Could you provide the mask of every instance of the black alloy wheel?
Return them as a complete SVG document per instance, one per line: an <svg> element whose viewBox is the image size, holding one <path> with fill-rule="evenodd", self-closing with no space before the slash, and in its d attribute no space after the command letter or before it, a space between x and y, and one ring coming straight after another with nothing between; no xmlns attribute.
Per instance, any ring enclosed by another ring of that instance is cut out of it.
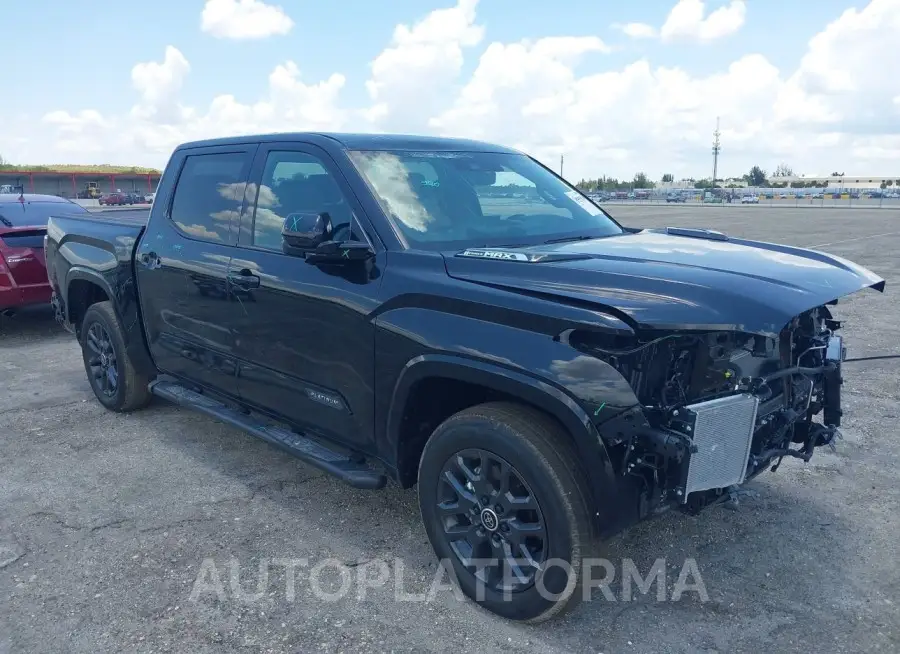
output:
<svg viewBox="0 0 900 654"><path fill-rule="evenodd" d="M98 322L91 324L85 336L85 345L87 352L87 361L91 377L91 382L97 391L107 397L111 398L115 396L118 390L119 382L119 373L116 354L109 334L103 325Z"/></svg>
<svg viewBox="0 0 900 654"><path fill-rule="evenodd" d="M86 373L92 389L99 402L109 409L115 411L131 411L147 405L151 398L149 387L150 378L146 369L142 370L136 366L133 357L125 345L121 323L110 301L94 303L86 309L78 330Z"/></svg>
<svg viewBox="0 0 900 654"><path fill-rule="evenodd" d="M560 423L535 408L511 402L490 402L461 410L443 421L428 439L420 459L418 478L419 504L426 532L442 567L448 563L451 580L469 599L495 614L513 620L534 623L559 615L577 605L591 589L585 585L584 562L594 554L598 531L588 481L572 441Z"/></svg>
<svg viewBox="0 0 900 654"><path fill-rule="evenodd" d="M548 557L548 541L546 527L538 499L518 471L502 457L483 449L466 449L446 461L437 483L437 508L441 516L445 536L460 563L490 589L499 592L517 592L532 586L537 572Z"/></svg>

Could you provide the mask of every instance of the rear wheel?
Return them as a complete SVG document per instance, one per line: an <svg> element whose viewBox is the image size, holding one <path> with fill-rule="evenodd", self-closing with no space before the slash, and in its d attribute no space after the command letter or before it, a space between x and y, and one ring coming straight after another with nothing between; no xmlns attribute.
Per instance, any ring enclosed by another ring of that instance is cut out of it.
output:
<svg viewBox="0 0 900 654"><path fill-rule="evenodd" d="M542 622L575 606L582 598L582 558L591 556L596 542L587 482L566 433L556 422L534 409L509 403L489 403L461 411L440 425L426 444L420 464L418 486L420 506L427 533L439 559L450 564L462 593L488 610L509 619L530 622Z"/></svg>
<svg viewBox="0 0 900 654"><path fill-rule="evenodd" d="M150 380L138 373L124 345L120 323L109 300L91 305L85 313L80 332L84 364L88 379L96 397L106 408L121 412L131 411L145 406L151 398L148 386Z"/></svg>

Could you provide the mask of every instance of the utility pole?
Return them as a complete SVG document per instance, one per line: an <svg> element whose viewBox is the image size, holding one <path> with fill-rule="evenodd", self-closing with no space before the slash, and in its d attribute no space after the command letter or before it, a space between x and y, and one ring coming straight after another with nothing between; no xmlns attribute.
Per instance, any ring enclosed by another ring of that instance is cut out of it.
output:
<svg viewBox="0 0 900 654"><path fill-rule="evenodd" d="M712 188L716 188L717 171L718 157L721 149L720 142L719 117L717 117L717 122L716 129L714 133L714 138L712 150L713 156L713 167Z"/></svg>
<svg viewBox="0 0 900 654"><path fill-rule="evenodd" d="M560 159L560 177L563 177L563 175L564 155L561 154Z"/></svg>

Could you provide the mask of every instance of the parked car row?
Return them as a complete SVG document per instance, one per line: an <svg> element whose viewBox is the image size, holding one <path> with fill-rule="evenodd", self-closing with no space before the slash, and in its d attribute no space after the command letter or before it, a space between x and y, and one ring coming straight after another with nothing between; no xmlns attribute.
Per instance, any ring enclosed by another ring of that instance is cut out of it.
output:
<svg viewBox="0 0 900 654"><path fill-rule="evenodd" d="M666 191L662 189L649 190L601 192L586 192L587 197L596 203L625 200L647 200L670 203L693 202L740 202L744 204L755 204L763 200L881 200L900 199L900 191L875 191L845 190L841 191L801 189L795 189L780 191L718 188L713 191L706 189L675 189Z"/></svg>
<svg viewBox="0 0 900 654"><path fill-rule="evenodd" d="M120 206L140 204L152 204L154 194L147 194L135 192L115 192L101 195L98 203L102 206Z"/></svg>

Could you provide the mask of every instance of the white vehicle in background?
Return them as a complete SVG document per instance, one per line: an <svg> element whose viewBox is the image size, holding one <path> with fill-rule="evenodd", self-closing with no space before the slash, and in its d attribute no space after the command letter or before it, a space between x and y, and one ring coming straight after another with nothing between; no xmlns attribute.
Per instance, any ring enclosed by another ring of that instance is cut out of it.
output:
<svg viewBox="0 0 900 654"><path fill-rule="evenodd" d="M151 204L153 204L155 197L155 192L153 193L149 193L145 195L145 200Z"/></svg>
<svg viewBox="0 0 900 654"><path fill-rule="evenodd" d="M747 194L749 195L744 195L741 199L741 204L759 204L759 198L757 195L753 195Z"/></svg>

